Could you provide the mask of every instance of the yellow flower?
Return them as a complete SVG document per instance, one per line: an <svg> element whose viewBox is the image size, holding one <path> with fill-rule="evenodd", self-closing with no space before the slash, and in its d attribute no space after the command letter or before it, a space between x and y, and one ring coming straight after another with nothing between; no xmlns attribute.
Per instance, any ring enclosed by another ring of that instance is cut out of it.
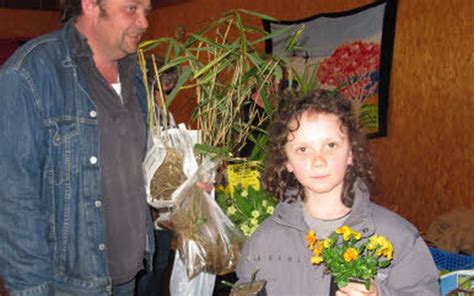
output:
<svg viewBox="0 0 474 296"><path fill-rule="evenodd" d="M350 247L344 252L343 257L346 262L350 262L355 260L357 259L359 254L357 250L354 248Z"/></svg>
<svg viewBox="0 0 474 296"><path fill-rule="evenodd" d="M352 230L352 229L345 225L341 227L336 229L335 232L338 234L342 234L343 236L343 240L345 241L349 240L350 237L353 231Z"/></svg>
<svg viewBox="0 0 474 296"><path fill-rule="evenodd" d="M353 236L356 240L360 240L362 236L363 235L359 232L354 231L352 234Z"/></svg>
<svg viewBox="0 0 474 296"><path fill-rule="evenodd" d="M264 200L262 201L262 205L265 209L268 205L268 204L266 200Z"/></svg>
<svg viewBox="0 0 474 296"><path fill-rule="evenodd" d="M237 211L235 207L233 206L229 206L231 207L228 207L226 212L228 216L230 216L236 213Z"/></svg>
<svg viewBox="0 0 474 296"><path fill-rule="evenodd" d="M253 210L251 213L252 217L257 218L260 216L260 212L257 210Z"/></svg>
<svg viewBox="0 0 474 296"><path fill-rule="evenodd" d="M369 250L373 250L379 247L383 242L384 238L382 236L374 235L373 236L369 238L369 244L367 245L367 249Z"/></svg>
<svg viewBox="0 0 474 296"><path fill-rule="evenodd" d="M380 248L376 250L375 254L378 258L379 257L382 255L382 248L381 250Z"/></svg>
<svg viewBox="0 0 474 296"><path fill-rule="evenodd" d="M374 250L376 248L376 244L374 239L375 235L371 237L370 236L368 243L366 247L368 251L369 250L371 251Z"/></svg>
<svg viewBox="0 0 474 296"><path fill-rule="evenodd" d="M324 240L323 243L324 248L328 248L333 245L331 244L333 243L331 239L328 238Z"/></svg>
<svg viewBox="0 0 474 296"><path fill-rule="evenodd" d="M247 190L243 190L241 193L241 196L245 198L248 197L248 191Z"/></svg>
<svg viewBox="0 0 474 296"><path fill-rule="evenodd" d="M320 256L312 256L311 258L311 262L312 264L316 264L316 265L321 263L325 260Z"/></svg>
<svg viewBox="0 0 474 296"><path fill-rule="evenodd" d="M335 232L338 234L342 234L351 230L350 229L348 226L344 225L343 226L336 229Z"/></svg>
<svg viewBox="0 0 474 296"><path fill-rule="evenodd" d="M382 236L375 235L368 239L370 240L367 246L368 251L369 250L375 250L375 255L380 257L381 255L385 256L390 261L393 257L393 247L391 243L384 237Z"/></svg>
<svg viewBox="0 0 474 296"><path fill-rule="evenodd" d="M327 270L334 272L333 276L337 279L341 280L341 275L344 276L348 274L366 274L368 278L374 278L377 273L377 267L385 267L390 264L390 260L392 260L394 251L392 244L385 237L378 235L374 235L370 237L364 242L359 242L362 238L362 234L353 230L347 226L343 226L335 230L336 235L333 234L324 240L318 240L315 231L308 231L306 238L308 246L312 253L310 258L311 264L324 264ZM375 268L371 262L377 262ZM337 256L340 260L334 260ZM387 258L387 262L383 261Z"/></svg>
<svg viewBox="0 0 474 296"><path fill-rule="evenodd" d="M266 213L272 215L274 210L274 207L272 206L270 206L266 209Z"/></svg>
<svg viewBox="0 0 474 296"><path fill-rule="evenodd" d="M391 243L387 241L386 242L382 248L382 255L386 257L388 260L392 260L393 258L393 247Z"/></svg>
<svg viewBox="0 0 474 296"><path fill-rule="evenodd" d="M250 219L251 226L252 225L258 225L258 219L254 218Z"/></svg>
<svg viewBox="0 0 474 296"><path fill-rule="evenodd" d="M389 260L392 260L393 258L393 250L391 250L385 249L382 254Z"/></svg>
<svg viewBox="0 0 474 296"><path fill-rule="evenodd" d="M216 191L220 191L225 192L225 187L221 184L217 185L216 184L215 189Z"/></svg>
<svg viewBox="0 0 474 296"><path fill-rule="evenodd" d="M307 235L306 238L307 244L310 249L313 250L314 246L315 242L316 244L317 238L315 232L312 230L310 230Z"/></svg>
<svg viewBox="0 0 474 296"><path fill-rule="evenodd" d="M247 224L241 224L240 227L241 230L245 236L249 236L251 232L251 230L248 226Z"/></svg>
<svg viewBox="0 0 474 296"><path fill-rule="evenodd" d="M316 241L316 243L314 245L313 254L317 256L319 256L323 253L322 252L324 249L323 243L320 241Z"/></svg>

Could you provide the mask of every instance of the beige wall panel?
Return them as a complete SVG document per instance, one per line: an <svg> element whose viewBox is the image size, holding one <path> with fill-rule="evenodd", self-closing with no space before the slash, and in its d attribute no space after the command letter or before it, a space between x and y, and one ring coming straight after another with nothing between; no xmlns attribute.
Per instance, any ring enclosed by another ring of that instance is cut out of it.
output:
<svg viewBox="0 0 474 296"><path fill-rule="evenodd" d="M385 205L396 208L403 215L425 231L435 217L456 207L474 207L474 195L472 191L474 175L474 133L473 129L474 117L474 40L473 1L454 0L448 1L401 0L399 4L391 81L391 94L389 116L388 137L372 141L371 145L375 153L379 171L380 191L378 198Z"/></svg>

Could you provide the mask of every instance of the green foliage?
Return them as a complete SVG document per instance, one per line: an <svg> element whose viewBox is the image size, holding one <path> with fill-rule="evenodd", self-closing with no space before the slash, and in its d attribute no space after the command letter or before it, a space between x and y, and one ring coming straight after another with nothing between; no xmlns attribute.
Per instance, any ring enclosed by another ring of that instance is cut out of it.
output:
<svg viewBox="0 0 474 296"><path fill-rule="evenodd" d="M310 261L314 264L319 264L323 263L328 273L332 275L338 287L344 287L351 281L358 281L364 284L369 291L370 287L370 282L376 276L379 269L388 267L391 262L393 254L393 247L391 243L382 236L375 235L362 241L362 234L354 231L345 225L335 231L325 241L318 241L313 230L309 232L307 238L309 248L313 251L313 256Z"/></svg>
<svg viewBox="0 0 474 296"><path fill-rule="evenodd" d="M231 194L231 188L227 187L219 186L216 187L216 200L219 205L224 211L230 219L243 233L248 238L262 222L272 214L275 207L276 207L277 201L264 190L256 190L251 186L244 188L240 185L237 186L233 188L235 193Z"/></svg>
<svg viewBox="0 0 474 296"><path fill-rule="evenodd" d="M195 90L197 105L192 114L201 132L202 143L206 145L221 148L233 155L237 155L241 148L246 145L246 141L254 141L259 144L265 142L261 135L266 133L265 127L273 112L272 95L270 91L276 81L281 79L285 62L279 58L265 55L262 50L264 42L280 34L286 33L292 28L287 28L270 33L245 23L244 19L254 18L276 20L269 16L251 11L241 9L231 11L192 34L183 42L170 38L161 38L143 42L140 46L140 51L142 55L153 50L160 49L166 53L164 66L158 71L157 76L164 71L172 67L177 67L180 72L180 77L175 88L167 98L165 107L171 104L181 90L190 88ZM256 94L260 97L263 109L259 107L256 101L251 98ZM205 153L213 149L201 149L200 152ZM262 149L261 145L257 145L255 149ZM254 156L263 154L255 151ZM220 152L213 156L223 156Z"/></svg>

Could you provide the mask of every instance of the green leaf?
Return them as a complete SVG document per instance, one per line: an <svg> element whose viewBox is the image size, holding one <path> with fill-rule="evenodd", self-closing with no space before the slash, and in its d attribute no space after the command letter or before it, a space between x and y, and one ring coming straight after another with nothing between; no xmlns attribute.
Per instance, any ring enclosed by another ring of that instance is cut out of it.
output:
<svg viewBox="0 0 474 296"><path fill-rule="evenodd" d="M243 214L248 217L251 217L251 213L253 209L251 205L252 204L249 204L247 200L243 198L240 194L236 194L234 197L235 203L236 205Z"/></svg>
<svg viewBox="0 0 474 296"><path fill-rule="evenodd" d="M166 43L170 43L174 42L174 39L170 38L158 38L160 39L155 39L143 41L139 44L139 48L143 50L145 52L155 48L156 47L162 44Z"/></svg>
<svg viewBox="0 0 474 296"><path fill-rule="evenodd" d="M226 158L230 156L229 152L227 148L217 147L205 144L195 144L194 146L194 150L198 153L211 156L212 157L219 157Z"/></svg>
<svg viewBox="0 0 474 296"><path fill-rule="evenodd" d="M348 285L349 281L347 277L339 277L341 278L337 278L336 281L337 286L340 288L344 287Z"/></svg>
<svg viewBox="0 0 474 296"><path fill-rule="evenodd" d="M160 72L163 72L174 67L176 67L188 62L195 60L196 59L192 56L185 56L183 57L178 57L170 60L164 65L160 68Z"/></svg>
<svg viewBox="0 0 474 296"><path fill-rule="evenodd" d="M370 289L371 284L370 280L365 280L365 284L364 284L366 289L367 289L368 292Z"/></svg>
<svg viewBox="0 0 474 296"><path fill-rule="evenodd" d="M384 260L384 261L379 262L378 266L381 268L385 268L389 266L391 263L392 262L388 260Z"/></svg>
<svg viewBox="0 0 474 296"><path fill-rule="evenodd" d="M264 14L249 10L243 9L238 9L237 12L239 12L252 16L265 20L272 21L278 21L278 20L268 15Z"/></svg>
<svg viewBox="0 0 474 296"><path fill-rule="evenodd" d="M268 140L268 135L263 133L259 133L257 137L255 139L254 135L250 134L249 136L249 140L254 143L254 145L251 151L249 158L249 160L258 160L263 158L265 154L266 145Z"/></svg>
<svg viewBox="0 0 474 296"><path fill-rule="evenodd" d="M224 45L218 43L209 39L202 35L194 34L190 35L193 36L196 40L201 41L207 44L208 44L207 50L211 49L214 50L217 48L224 49L224 50L228 48Z"/></svg>
<svg viewBox="0 0 474 296"><path fill-rule="evenodd" d="M220 56L216 58L212 61L210 62L194 74L193 78L191 79L195 79L202 75L204 73L208 71L222 60L228 56L232 53L234 49L233 48L229 48L225 53Z"/></svg>
<svg viewBox="0 0 474 296"><path fill-rule="evenodd" d="M285 49L286 52L290 52L294 50L296 45L297 45L301 36L304 31L305 27L305 25L303 24L288 38L286 42Z"/></svg>
<svg viewBox="0 0 474 296"><path fill-rule="evenodd" d="M252 46L256 44L258 44L267 40L272 39L280 35L284 35L286 33L290 31L295 27L293 26L286 26L282 28L274 31L261 37L256 39L250 43Z"/></svg>

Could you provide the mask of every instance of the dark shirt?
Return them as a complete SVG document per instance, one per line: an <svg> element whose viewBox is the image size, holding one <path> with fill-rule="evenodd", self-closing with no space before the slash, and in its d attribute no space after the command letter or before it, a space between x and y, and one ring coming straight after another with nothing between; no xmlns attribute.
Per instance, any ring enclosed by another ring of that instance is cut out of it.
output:
<svg viewBox="0 0 474 296"><path fill-rule="evenodd" d="M99 121L99 161L101 172L101 191L103 195L107 235L106 248L109 273L114 284L124 283L132 279L143 266L146 238L146 220L148 208L146 200L142 163L145 155L146 139L145 120L138 101L136 89L134 85L136 60L136 55L127 56L118 62L121 87L121 99L96 68L90 48L85 37L76 30L74 44L80 69L87 86L87 91L97 107L97 117Z"/></svg>

